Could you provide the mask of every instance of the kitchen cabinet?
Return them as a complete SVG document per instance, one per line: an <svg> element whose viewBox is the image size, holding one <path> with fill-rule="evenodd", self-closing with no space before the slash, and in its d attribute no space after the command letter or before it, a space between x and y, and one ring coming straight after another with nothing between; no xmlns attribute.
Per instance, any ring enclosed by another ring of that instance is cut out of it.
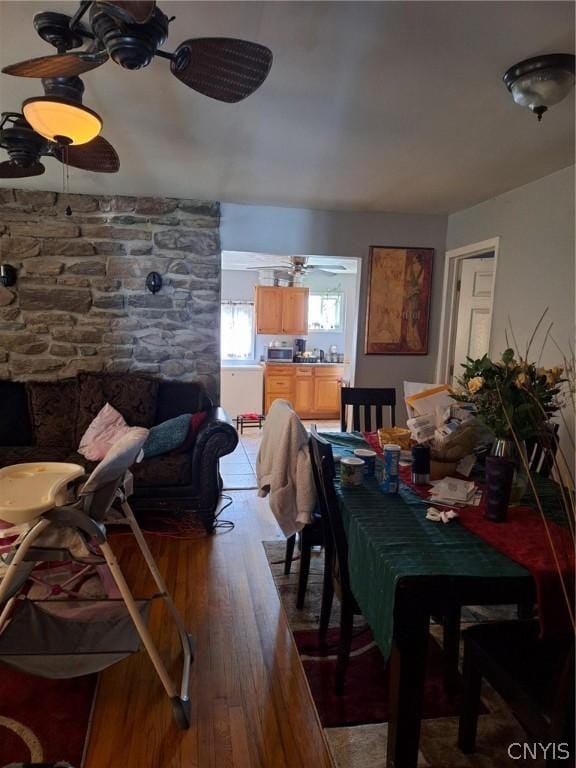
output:
<svg viewBox="0 0 576 768"><path fill-rule="evenodd" d="M308 335L308 312L309 288L283 288L282 305L282 326L284 334L299 335Z"/></svg>
<svg viewBox="0 0 576 768"><path fill-rule="evenodd" d="M310 364L306 365L285 363L287 364L266 364L265 369L264 387L265 391L265 413L268 412L274 400L278 398L286 399L292 403L297 414L302 418L338 418L340 413L340 392L343 374L343 366Z"/></svg>
<svg viewBox="0 0 576 768"><path fill-rule="evenodd" d="M313 409L318 415L331 414L335 414L339 416L340 410L341 373L339 377L334 374L324 376L316 376L314 380Z"/></svg>
<svg viewBox="0 0 576 768"><path fill-rule="evenodd" d="M263 286L255 286L255 295L256 332L260 334L275 334L282 333L282 300L278 293L281 289L275 287Z"/></svg>
<svg viewBox="0 0 576 768"><path fill-rule="evenodd" d="M294 380L294 393L293 402L294 408L298 414L312 413L314 410L314 378L311 366L298 366L295 371Z"/></svg>
<svg viewBox="0 0 576 768"><path fill-rule="evenodd" d="M290 288L266 286L255 286L256 332L260 334L297 335L306 335L308 331L308 306L309 288Z"/></svg>

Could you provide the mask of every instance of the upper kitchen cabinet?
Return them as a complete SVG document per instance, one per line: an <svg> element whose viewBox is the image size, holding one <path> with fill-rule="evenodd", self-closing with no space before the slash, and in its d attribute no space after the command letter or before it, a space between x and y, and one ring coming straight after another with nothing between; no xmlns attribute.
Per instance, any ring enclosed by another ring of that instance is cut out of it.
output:
<svg viewBox="0 0 576 768"><path fill-rule="evenodd" d="M280 288L283 292L282 301L282 331L285 334L298 335L308 335L308 312L309 292L309 288Z"/></svg>
<svg viewBox="0 0 576 768"><path fill-rule="evenodd" d="M256 331L258 334L299 335L308 335L308 310L309 288L292 288L265 286L255 286Z"/></svg>

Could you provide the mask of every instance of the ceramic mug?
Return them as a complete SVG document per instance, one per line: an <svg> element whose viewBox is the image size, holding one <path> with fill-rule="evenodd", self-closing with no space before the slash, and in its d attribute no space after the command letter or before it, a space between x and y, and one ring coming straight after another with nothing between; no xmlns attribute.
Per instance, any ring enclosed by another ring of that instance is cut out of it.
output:
<svg viewBox="0 0 576 768"><path fill-rule="evenodd" d="M367 477L376 475L375 474L376 452L372 450L368 449L354 449L354 455L358 458L362 459L365 464L364 469L364 473Z"/></svg>
<svg viewBox="0 0 576 768"><path fill-rule="evenodd" d="M360 486L363 481L365 464L364 460L355 456L351 456L342 459L340 463L341 467L341 485L344 487L351 487Z"/></svg>

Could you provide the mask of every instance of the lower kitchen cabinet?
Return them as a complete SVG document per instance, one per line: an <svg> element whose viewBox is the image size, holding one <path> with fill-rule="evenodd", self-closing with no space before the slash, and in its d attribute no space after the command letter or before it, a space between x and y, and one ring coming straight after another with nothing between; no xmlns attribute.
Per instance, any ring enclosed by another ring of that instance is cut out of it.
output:
<svg viewBox="0 0 576 768"><path fill-rule="evenodd" d="M337 418L340 414L340 394L342 373L337 377L333 374L322 375L314 377L314 385L313 408L314 412L320 415L326 414L332 416L333 413Z"/></svg>
<svg viewBox="0 0 576 768"><path fill-rule="evenodd" d="M314 378L312 368L300 367L296 369L294 380L294 390L293 403L295 411L300 415L314 412Z"/></svg>
<svg viewBox="0 0 576 768"><path fill-rule="evenodd" d="M267 413L273 401L279 397L291 401L298 415L303 418L338 418L340 411L340 390L342 383L343 367L335 365L313 365L288 364L267 364L265 370L265 413Z"/></svg>

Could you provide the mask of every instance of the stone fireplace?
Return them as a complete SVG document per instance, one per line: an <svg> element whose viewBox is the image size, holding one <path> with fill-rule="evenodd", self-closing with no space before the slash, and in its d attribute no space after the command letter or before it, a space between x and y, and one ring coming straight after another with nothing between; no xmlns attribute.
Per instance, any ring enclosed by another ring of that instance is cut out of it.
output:
<svg viewBox="0 0 576 768"><path fill-rule="evenodd" d="M143 372L168 378L203 381L216 400L219 393L220 268L219 203L183 199L85 196L44 191L0 189L0 264L10 264L17 269L17 283L8 289L0 285L0 378L16 380L68 378L81 371ZM163 288L154 295L145 288L146 275L153 270L162 275Z"/></svg>

